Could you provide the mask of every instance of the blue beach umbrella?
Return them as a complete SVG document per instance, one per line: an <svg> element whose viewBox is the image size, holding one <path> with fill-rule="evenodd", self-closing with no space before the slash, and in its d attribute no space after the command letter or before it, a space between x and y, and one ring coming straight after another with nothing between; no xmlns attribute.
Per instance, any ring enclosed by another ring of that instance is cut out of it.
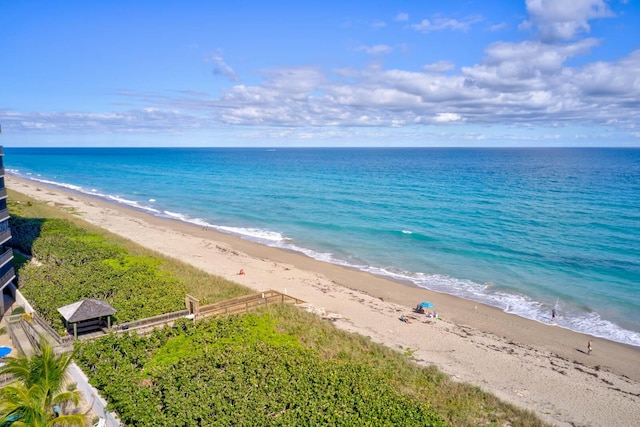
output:
<svg viewBox="0 0 640 427"><path fill-rule="evenodd" d="M432 303L428 302L421 302L419 305L419 307L426 308L431 308L435 306Z"/></svg>
<svg viewBox="0 0 640 427"><path fill-rule="evenodd" d="M0 358L4 357L11 353L12 349L8 347L0 347Z"/></svg>

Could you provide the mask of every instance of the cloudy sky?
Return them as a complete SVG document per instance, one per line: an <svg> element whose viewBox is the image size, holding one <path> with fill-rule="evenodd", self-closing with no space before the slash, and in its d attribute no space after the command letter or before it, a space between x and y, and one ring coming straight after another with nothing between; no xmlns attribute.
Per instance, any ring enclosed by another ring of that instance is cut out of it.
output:
<svg viewBox="0 0 640 427"><path fill-rule="evenodd" d="M322 1L29 1L0 0L0 104L1 144L5 146L597 146L640 146L640 9L639 0L570 0Z"/></svg>

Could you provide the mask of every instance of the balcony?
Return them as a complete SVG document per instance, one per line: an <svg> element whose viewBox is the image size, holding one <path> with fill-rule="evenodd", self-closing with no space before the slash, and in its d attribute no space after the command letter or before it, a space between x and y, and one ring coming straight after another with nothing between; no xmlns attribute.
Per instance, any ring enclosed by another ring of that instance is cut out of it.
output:
<svg viewBox="0 0 640 427"><path fill-rule="evenodd" d="M7 198L7 192L6 188L0 188L0 199L4 199Z"/></svg>
<svg viewBox="0 0 640 427"><path fill-rule="evenodd" d="M2 245L9 241L12 238L10 229L8 229L0 233L0 245Z"/></svg>
<svg viewBox="0 0 640 427"><path fill-rule="evenodd" d="M15 278L15 272L13 268L13 266L11 269L0 278L0 289L2 289Z"/></svg>
<svg viewBox="0 0 640 427"><path fill-rule="evenodd" d="M11 248L7 248L5 252L0 255L0 271L2 271L2 268L15 257L13 255L13 251Z"/></svg>
<svg viewBox="0 0 640 427"><path fill-rule="evenodd" d="M10 216L9 211L6 207L5 209L0 210L0 222L2 222L8 220Z"/></svg>

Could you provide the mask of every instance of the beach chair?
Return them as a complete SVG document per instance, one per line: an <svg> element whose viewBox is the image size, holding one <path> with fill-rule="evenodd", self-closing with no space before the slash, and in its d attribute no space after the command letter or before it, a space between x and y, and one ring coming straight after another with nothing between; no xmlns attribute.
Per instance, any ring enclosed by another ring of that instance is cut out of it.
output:
<svg viewBox="0 0 640 427"><path fill-rule="evenodd" d="M93 427L106 427L106 419L104 418L100 418L98 422L94 424L93 423Z"/></svg>

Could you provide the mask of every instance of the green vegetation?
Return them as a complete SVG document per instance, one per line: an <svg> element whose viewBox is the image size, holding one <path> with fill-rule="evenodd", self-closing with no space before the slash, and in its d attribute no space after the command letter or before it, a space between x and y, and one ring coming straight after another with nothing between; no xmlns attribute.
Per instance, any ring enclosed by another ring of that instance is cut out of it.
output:
<svg viewBox="0 0 640 427"><path fill-rule="evenodd" d="M19 425L39 427L63 425L84 427L86 416L82 414L64 413L63 408L70 402L77 406L79 399L79 393L70 387L63 391L65 380L65 373L74 354L56 355L47 341L41 337L37 351L32 357L8 358L0 369L0 374L11 374L15 381L0 389L0 425Z"/></svg>
<svg viewBox="0 0 640 427"><path fill-rule="evenodd" d="M41 316L60 332L64 334L64 326L58 308L86 298L95 298L105 300L117 310L114 322L126 322L183 309L185 293L189 293L200 298L202 303L220 300L249 293L247 289L220 278L213 278L202 271L143 249L125 240L84 223L76 218L38 202L18 200L10 203L12 235L12 243L17 252L31 256L34 262L22 263L19 267L19 288Z"/></svg>
<svg viewBox="0 0 640 427"><path fill-rule="evenodd" d="M112 334L98 340L78 343L76 359L126 425L145 426L239 425L475 425L542 426L533 413L507 405L476 387L454 382L434 367L424 368L412 363L410 349L403 354L372 342L368 338L339 331L331 324L291 306L268 306L252 314L202 321L196 325L185 319L145 336ZM118 310L118 320L126 321L183 308L185 292L211 302L249 293L248 289L154 253L85 223L76 217L42 203L22 199L10 206L17 228L13 229L23 253L32 255L36 261L20 267L20 287L40 313L45 313L51 323L60 322L57 307L88 297L104 298Z"/></svg>
<svg viewBox="0 0 640 427"><path fill-rule="evenodd" d="M21 306L16 306L18 307L14 308L11 314L14 315L25 313L25 308Z"/></svg>
<svg viewBox="0 0 640 427"><path fill-rule="evenodd" d="M268 312L201 322L196 326L189 322L183 322L175 327L158 330L148 337L114 335L82 345L77 361L90 373L92 384L108 394L110 402L127 425L145 426L226 425L407 425L445 426L445 421L431 409L429 404L396 389L379 370L353 360L324 359L316 352L301 345L297 337L277 331L275 321ZM294 307L280 307L286 310Z"/></svg>
<svg viewBox="0 0 640 427"><path fill-rule="evenodd" d="M160 270L160 261L151 257L129 255L124 249L106 241L104 237L86 231L63 219L50 219L42 223L39 237L32 243L31 254L37 262L30 263L20 270L19 286L24 295L32 302L38 313L59 330L65 330L56 308L87 298L95 298L105 300L117 310L115 321L126 322L184 308L185 283L166 270Z"/></svg>

